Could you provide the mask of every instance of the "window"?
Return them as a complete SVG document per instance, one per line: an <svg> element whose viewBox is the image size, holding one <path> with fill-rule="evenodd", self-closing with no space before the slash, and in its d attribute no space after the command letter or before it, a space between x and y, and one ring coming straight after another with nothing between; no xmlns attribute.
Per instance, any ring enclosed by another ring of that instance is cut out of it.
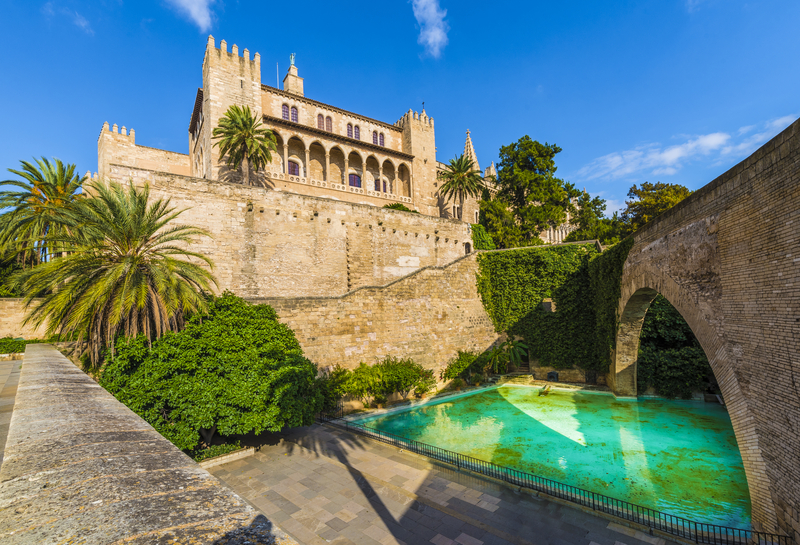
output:
<svg viewBox="0 0 800 545"><path fill-rule="evenodd" d="M373 139L373 144L377 145L378 143L378 133L375 131L374 130L372 135Z"/></svg>
<svg viewBox="0 0 800 545"><path fill-rule="evenodd" d="M354 131L354 137L355 139L360 140L360 130L358 126L355 126Z"/></svg>
<svg viewBox="0 0 800 545"><path fill-rule="evenodd" d="M317 117L317 128L321 130L324 130L324 118L322 114L319 114Z"/></svg>
<svg viewBox="0 0 800 545"><path fill-rule="evenodd" d="M299 164L295 162L289 160L288 165L288 174L296 176L300 176L300 171Z"/></svg>
<svg viewBox="0 0 800 545"><path fill-rule="evenodd" d="M471 244L469 243L465 243L465 252L467 255L471 253Z"/></svg>
<svg viewBox="0 0 800 545"><path fill-rule="evenodd" d="M475 211L475 223L478 224L479 222L479 211Z"/></svg>
<svg viewBox="0 0 800 545"><path fill-rule="evenodd" d="M359 175L355 174L350 174L349 177L349 185L353 187L356 187L360 188L361 186L361 179Z"/></svg>
<svg viewBox="0 0 800 545"><path fill-rule="evenodd" d="M354 137L353 136L353 129L352 124L348 124L347 127L347 136L350 138Z"/></svg>
<svg viewBox="0 0 800 545"><path fill-rule="evenodd" d="M326 127L325 127L328 132L332 132L332 120L330 116L326 117Z"/></svg>
<svg viewBox="0 0 800 545"><path fill-rule="evenodd" d="M282 118L285 120L289 120L290 116L289 115L289 106L285 104L282 107Z"/></svg>
<svg viewBox="0 0 800 545"><path fill-rule="evenodd" d="M297 123L298 121L298 111L296 107L292 107L291 110L291 121Z"/></svg>
<svg viewBox="0 0 800 545"><path fill-rule="evenodd" d="M379 180L375 180L375 190L376 192L380 192L381 190L381 181Z"/></svg>
<svg viewBox="0 0 800 545"><path fill-rule="evenodd" d="M379 145L382 147L386 146L385 145L384 135L382 132L379 136Z"/></svg>
<svg viewBox="0 0 800 545"><path fill-rule="evenodd" d="M383 192L386 193L387 191L387 183L384 179L383 184Z"/></svg>

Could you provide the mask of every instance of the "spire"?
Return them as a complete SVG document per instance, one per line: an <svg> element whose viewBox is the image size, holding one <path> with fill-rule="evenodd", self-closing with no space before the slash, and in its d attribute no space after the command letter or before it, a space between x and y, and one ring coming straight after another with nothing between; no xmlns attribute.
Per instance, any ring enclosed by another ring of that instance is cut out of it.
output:
<svg viewBox="0 0 800 545"><path fill-rule="evenodd" d="M472 142L469 129L466 132L467 136L464 150L463 155L467 157L473 161L474 165L474 169L481 171L477 158Z"/></svg>

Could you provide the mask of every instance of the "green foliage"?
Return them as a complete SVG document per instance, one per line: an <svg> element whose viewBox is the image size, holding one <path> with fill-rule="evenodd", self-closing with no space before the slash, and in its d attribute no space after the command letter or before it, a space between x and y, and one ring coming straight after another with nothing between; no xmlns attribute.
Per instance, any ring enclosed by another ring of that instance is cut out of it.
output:
<svg viewBox="0 0 800 545"><path fill-rule="evenodd" d="M522 341L513 339L509 339L500 346L506 353L508 361L515 366L519 367L529 347Z"/></svg>
<svg viewBox="0 0 800 545"><path fill-rule="evenodd" d="M529 245L510 207L505 202L500 199L496 199L481 200L479 204L480 208L480 221L483 226L494 242L497 248L502 249L525 246ZM536 237L538 242L530 245L542 244L543 242Z"/></svg>
<svg viewBox="0 0 800 545"><path fill-rule="evenodd" d="M615 346L619 317L617 313L621 294L622 269L633 243L633 238L629 238L607 249L590 261L589 266L590 290L590 299L595 315L594 334L593 338L594 346L593 354L596 359L596 366L592 368L601 372L607 372L611 364L611 353Z"/></svg>
<svg viewBox="0 0 800 545"><path fill-rule="evenodd" d="M630 201L626 201L626 210L622 212L621 219L624 225L622 235L626 236L677 204L693 193L682 185L658 182L654 184L645 181L640 187L632 186L628 194Z"/></svg>
<svg viewBox="0 0 800 545"><path fill-rule="evenodd" d="M478 224L471 224L471 233L474 250L492 250L496 249L495 243L482 225Z"/></svg>
<svg viewBox="0 0 800 545"><path fill-rule="evenodd" d="M319 387L324 399L323 404L323 412L330 412L336 409L338 402L347 394L346 387L351 374L349 370L337 364L331 368L322 373L319 379Z"/></svg>
<svg viewBox="0 0 800 545"><path fill-rule="evenodd" d="M464 199L468 196L476 198L481 194L484 187L483 179L480 171L474 168L474 161L463 154L451 160L449 164L438 174L438 177L443 183L439 189L439 193L445 200L458 199L460 206L459 208L458 219L462 219Z"/></svg>
<svg viewBox="0 0 800 545"><path fill-rule="evenodd" d="M420 381L425 370L421 365L408 358L397 358L393 356L387 356L375 365L379 377L381 393L386 396L396 392L406 399L410 393Z"/></svg>
<svg viewBox="0 0 800 545"><path fill-rule="evenodd" d="M120 339L116 353L105 367L99 383L181 449L195 450L202 434L206 445L210 445L215 431L227 436L267 430L276 432L284 428L310 425L323 406L323 393L317 384L317 367L304 357L293 332L279 321L276 312L268 305L252 305L226 291L222 296L209 298L207 314L198 314L189 319L183 331L168 333L150 345L144 336Z"/></svg>
<svg viewBox="0 0 800 545"><path fill-rule="evenodd" d="M432 370L425 369L421 376L419 381L415 387L414 392L415 396L420 397L425 395L435 388L437 383L436 379Z"/></svg>
<svg viewBox="0 0 800 545"><path fill-rule="evenodd" d="M616 213L610 218L603 217L606 209L606 201L598 196L593 198L586 192L582 192L578 198L576 210L570 222L578 228L568 235L564 242L574 242L590 240L598 240L604 245L610 245L619 242L622 225Z"/></svg>
<svg viewBox="0 0 800 545"><path fill-rule="evenodd" d="M371 366L363 362L346 377L342 392L362 402L365 407L369 406L371 400L377 403L385 403L390 394L399 393L405 400L412 391L417 395L422 395L431 389L436 383L431 370L424 369L421 365L408 358L399 358L392 356L387 356Z"/></svg>
<svg viewBox="0 0 800 545"><path fill-rule="evenodd" d="M210 260L201 254L186 249L200 236L208 236L204 230L184 225L176 225L175 221L182 212L170 206L170 199L149 201L149 186L139 189L132 185L124 186L114 182L107 184L97 182L91 185L92 197L78 200L53 220L63 225L66 234L55 241L66 255L54 257L45 263L16 275L11 285L25 293L26 302L34 307L24 322L41 326L46 323L48 334L77 335L79 342L88 341L88 351L93 369L98 370L105 348L112 348L117 334L133 337L141 333L151 341L167 331L180 329L184 321L184 313L204 310L206 303L202 293L210 290L215 281L209 270L200 264L211 266Z"/></svg>
<svg viewBox="0 0 800 545"><path fill-rule="evenodd" d="M616 313L620 292L621 270L632 241L625 241L600 254L594 244L531 248L512 251L482 254L478 256L479 270L477 284L484 306L498 332L522 337L530 355L544 365L560 368L576 367L607 372L616 332ZM510 356L506 347L498 353L491 353L487 367L499 373ZM544 298L552 298L557 312L546 311L541 304Z"/></svg>
<svg viewBox="0 0 800 545"><path fill-rule="evenodd" d="M210 446L210 447L198 449L190 453L190 456L197 462L212 458L233 452L242 448L240 442L236 440L236 442Z"/></svg>
<svg viewBox="0 0 800 545"><path fill-rule="evenodd" d="M460 377L465 379L480 369L474 365L479 356L475 352L459 350L456 356L450 359L444 369L441 370L440 377L444 380L448 380Z"/></svg>
<svg viewBox="0 0 800 545"><path fill-rule="evenodd" d="M213 138L219 140L213 144L220 147L220 156L224 157L228 166L236 170L242 167L243 181L245 185L250 185L249 176L249 167L252 166L253 170L257 171L271 162L271 152L276 150L276 137L272 131L263 127L260 119L251 113L249 106L241 107L235 104L230 106L219 122L219 126L215 127L212 132Z"/></svg>
<svg viewBox="0 0 800 545"><path fill-rule="evenodd" d="M653 385L657 394L669 398L681 397L689 399L694 391L703 391L713 373L707 358L687 323L680 314L663 296L659 295L652 303L646 314L640 337L640 346L637 366L638 392L643 392Z"/></svg>
<svg viewBox="0 0 800 545"><path fill-rule="evenodd" d="M362 402L365 408L369 406L371 398L381 394L380 381L377 370L373 367L361 361L358 367L351 372L345 385L345 391L349 396Z"/></svg>
<svg viewBox="0 0 800 545"><path fill-rule="evenodd" d="M0 354L21 353L25 352L25 346L28 344L45 342L41 340L30 340L16 339L9 337L4 338L0 338Z"/></svg>
<svg viewBox="0 0 800 545"><path fill-rule="evenodd" d="M0 297L21 297L21 294L19 290L9 283L10 278L16 273L23 269L21 267L14 258L4 261L0 261Z"/></svg>
<svg viewBox="0 0 800 545"><path fill-rule="evenodd" d="M570 199L578 194L571 185L556 177L555 157L562 149L556 145L542 144L526 135L513 144L501 147L497 182L499 199L509 204L525 238L537 237L540 232L550 226L565 223L567 212L575 212Z"/></svg>
<svg viewBox="0 0 800 545"><path fill-rule="evenodd" d="M383 206L383 208L396 210L414 213L420 213L416 210L413 210L405 206L404 204L400 203L390 203L392 204L387 204Z"/></svg>
<svg viewBox="0 0 800 545"><path fill-rule="evenodd" d="M507 352L500 347L495 347L487 352L487 356L485 360L485 365L483 370L486 372L491 372L497 374L503 374L507 372L508 364L509 360Z"/></svg>

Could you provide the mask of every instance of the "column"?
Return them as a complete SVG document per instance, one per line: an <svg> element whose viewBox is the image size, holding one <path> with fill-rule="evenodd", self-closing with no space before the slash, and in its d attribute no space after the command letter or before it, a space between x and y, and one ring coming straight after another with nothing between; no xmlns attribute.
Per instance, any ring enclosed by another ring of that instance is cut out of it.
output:
<svg viewBox="0 0 800 545"><path fill-rule="evenodd" d="M326 152L325 157L325 170L323 174L324 181L329 182L330 174L330 156L328 152Z"/></svg>
<svg viewBox="0 0 800 545"><path fill-rule="evenodd" d="M379 191L383 192L383 185L382 162L379 162L378 177L378 183Z"/></svg>
<svg viewBox="0 0 800 545"><path fill-rule="evenodd" d="M344 164L343 183L344 185L349 186L349 154L344 156Z"/></svg>
<svg viewBox="0 0 800 545"><path fill-rule="evenodd" d="M283 170L284 174L288 174L288 143L284 144L283 157Z"/></svg>
<svg viewBox="0 0 800 545"><path fill-rule="evenodd" d="M306 147L305 152L305 176L306 178L310 178L310 149Z"/></svg>

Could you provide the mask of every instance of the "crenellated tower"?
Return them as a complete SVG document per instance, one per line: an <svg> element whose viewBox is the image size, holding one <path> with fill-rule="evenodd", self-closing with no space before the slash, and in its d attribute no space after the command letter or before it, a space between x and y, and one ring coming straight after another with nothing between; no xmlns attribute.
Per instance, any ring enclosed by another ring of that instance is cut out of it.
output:
<svg viewBox="0 0 800 545"><path fill-rule="evenodd" d="M434 123L433 118L428 117L424 109L420 113L410 110L394 124L403 129L403 151L414 156L412 164L412 182L411 194L415 205L420 212L428 215L439 216L439 208L436 193L436 153Z"/></svg>
<svg viewBox="0 0 800 545"><path fill-rule="evenodd" d="M241 177L238 172L231 172L221 160L218 147L213 147L212 131L218 124L219 120L231 105L247 106L259 120L262 116L260 56L257 52L251 60L249 49L244 49L240 57L238 46L234 44L228 53L226 40L222 40L218 49L213 36L209 36L203 63L203 87L198 93L200 116L193 114L190 130L190 149L193 176L239 182Z"/></svg>

